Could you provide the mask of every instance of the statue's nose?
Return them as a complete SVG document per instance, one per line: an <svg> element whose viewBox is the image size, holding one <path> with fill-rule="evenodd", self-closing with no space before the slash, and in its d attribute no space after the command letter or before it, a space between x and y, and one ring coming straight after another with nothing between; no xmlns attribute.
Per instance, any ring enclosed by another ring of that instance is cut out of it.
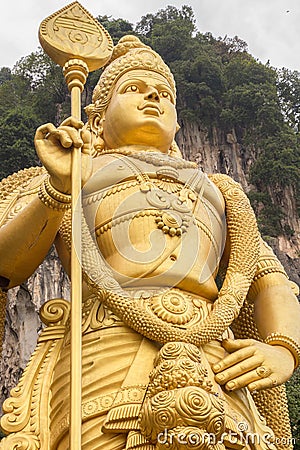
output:
<svg viewBox="0 0 300 450"><path fill-rule="evenodd" d="M155 88L151 88L146 94L145 97L146 99L158 101L160 100L158 92Z"/></svg>

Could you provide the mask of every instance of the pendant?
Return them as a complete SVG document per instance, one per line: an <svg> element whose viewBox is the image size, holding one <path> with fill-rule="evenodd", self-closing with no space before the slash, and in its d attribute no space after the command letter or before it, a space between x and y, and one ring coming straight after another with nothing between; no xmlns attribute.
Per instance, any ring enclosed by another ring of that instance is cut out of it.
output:
<svg viewBox="0 0 300 450"><path fill-rule="evenodd" d="M190 218L187 214L182 216L174 211L164 212L157 216L156 221L158 228L162 230L165 234L169 234L171 236L181 236L185 232L186 232L189 224Z"/></svg>

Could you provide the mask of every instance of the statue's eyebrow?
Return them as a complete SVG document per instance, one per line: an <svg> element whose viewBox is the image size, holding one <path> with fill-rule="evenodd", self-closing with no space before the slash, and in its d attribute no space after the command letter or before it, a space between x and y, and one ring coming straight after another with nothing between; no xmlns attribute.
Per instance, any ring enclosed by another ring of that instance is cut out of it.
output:
<svg viewBox="0 0 300 450"><path fill-rule="evenodd" d="M121 91L132 84L135 84L139 86L146 87L149 85L146 81L141 78L137 77L138 78L133 78L122 81L117 87L116 85L116 92L123 92ZM154 79L152 84L159 92L163 91L167 91L172 97L174 104L175 102L175 96L171 88L167 82L163 82L162 80L156 80Z"/></svg>
<svg viewBox="0 0 300 450"><path fill-rule="evenodd" d="M165 90L169 92L173 95L174 95L172 90L168 84L163 83L159 83L155 85L156 88L160 90Z"/></svg>
<svg viewBox="0 0 300 450"><path fill-rule="evenodd" d="M123 89L132 84L142 85L144 86L146 85L145 81L144 81L140 79L136 78L137 79L129 79L122 82L120 84L116 89L118 92Z"/></svg>

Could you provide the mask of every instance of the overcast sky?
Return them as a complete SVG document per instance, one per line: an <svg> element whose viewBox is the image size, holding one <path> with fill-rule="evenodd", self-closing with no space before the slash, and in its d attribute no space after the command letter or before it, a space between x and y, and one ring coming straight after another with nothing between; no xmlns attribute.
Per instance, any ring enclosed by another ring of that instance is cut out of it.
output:
<svg viewBox="0 0 300 450"><path fill-rule="evenodd" d="M195 14L198 30L203 33L210 32L216 37L226 35L232 38L236 35L248 43L250 53L265 64L269 60L273 67L286 67L292 70L300 70L300 0L189 0L185 1L177 0L153 0L148 2L141 0L81 0L81 4L94 16L105 15L125 19L134 24L140 20L142 16L148 13L154 13L168 5L172 5L178 8L185 4L191 6ZM0 44L0 67L5 66L12 67L23 56L27 55L38 48L38 28L42 20L64 6L68 5L72 1L56 0L2 0L1 11Z"/></svg>

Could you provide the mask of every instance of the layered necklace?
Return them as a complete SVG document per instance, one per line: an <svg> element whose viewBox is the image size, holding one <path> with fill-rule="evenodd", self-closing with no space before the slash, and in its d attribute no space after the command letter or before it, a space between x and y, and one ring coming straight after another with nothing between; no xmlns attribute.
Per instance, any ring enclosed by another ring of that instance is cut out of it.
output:
<svg viewBox="0 0 300 450"><path fill-rule="evenodd" d="M204 189L205 177L203 173L199 170L193 170L192 174L184 184L178 182L180 175L178 170L183 169L196 169L197 165L179 158L174 158L167 155L156 152L149 151L135 152L125 148L106 151L106 154L111 154L115 157L121 159L133 173L140 185L140 191L146 195L146 200L150 207L157 209L156 220L157 227L170 236L180 236L185 233L192 219L192 215L193 203L199 198L201 198ZM153 181L147 173L138 166L132 159L138 160L159 168L156 172L157 177Z"/></svg>

